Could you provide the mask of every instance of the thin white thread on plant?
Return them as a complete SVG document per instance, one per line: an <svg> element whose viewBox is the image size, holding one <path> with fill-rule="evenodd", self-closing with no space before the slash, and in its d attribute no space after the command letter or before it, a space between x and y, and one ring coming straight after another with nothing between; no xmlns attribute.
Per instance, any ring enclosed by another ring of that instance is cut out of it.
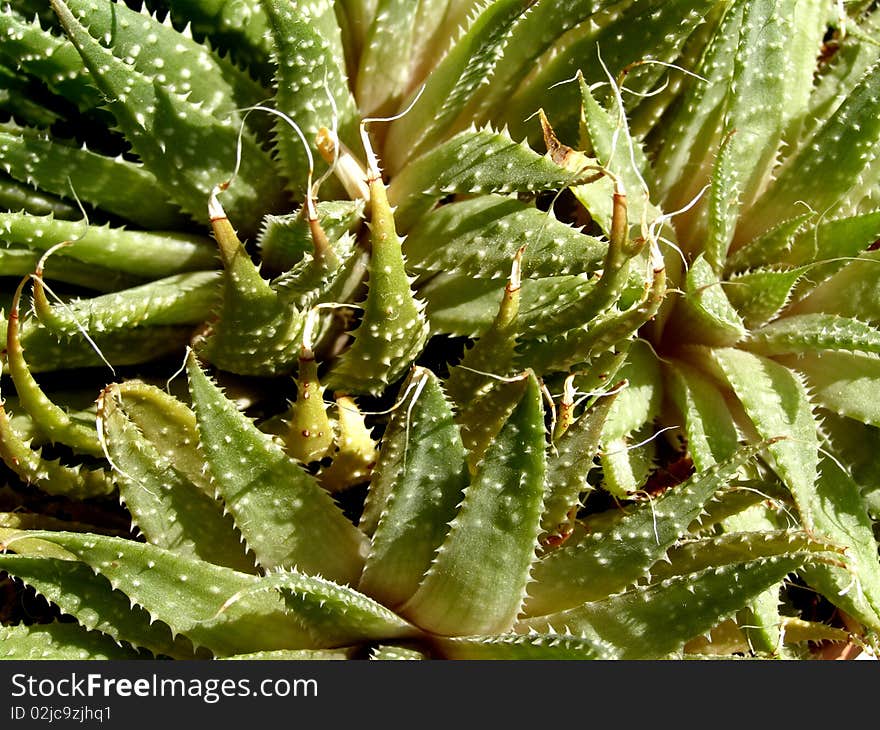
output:
<svg viewBox="0 0 880 730"><path fill-rule="evenodd" d="M262 111L276 116L280 118L294 130L302 143L308 162L307 187L310 191L312 187L312 178L314 171L314 159L309 145L304 134L298 124L288 115L276 109L262 105L256 105L243 108L239 111L245 112L240 129L236 153L236 163L233 174L226 183L227 187L231 185L238 173L241 159L241 139L244 128L244 121L249 113L255 111Z"/></svg>
<svg viewBox="0 0 880 730"><path fill-rule="evenodd" d="M666 238L659 236L659 231L666 222L674 217L690 210L699 200L710 185L707 185L685 206L677 211L657 216L650 224L646 223L647 209L650 204L650 190L635 159L635 145L630 135L626 135L631 168L637 178L646 203L642 212L642 228L644 239L652 241L661 240L677 251L682 260L686 272L689 267L686 257L678 246ZM618 111L617 123L612 140L612 150L609 157L609 164L614 155L619 135L626 126L625 110L621 93L621 88L616 82L603 60L597 44L597 58L605 73L616 102ZM670 64L662 64L673 67L688 73L687 70Z"/></svg>
<svg viewBox="0 0 880 730"><path fill-rule="evenodd" d="M752 642L751 635L749 631L745 631L745 636L746 642L749 648L749 650L753 655L756 654L754 646ZM762 627L747 625L743 625L742 628L749 629L759 629ZM778 643L777 646L778 649Z"/></svg>
<svg viewBox="0 0 880 730"><path fill-rule="evenodd" d="M665 432L682 428L677 425L663 427L657 431L651 436L635 444L630 444L622 448L611 451L602 452L605 456L614 455L631 451L646 445L652 442Z"/></svg>
<svg viewBox="0 0 880 730"><path fill-rule="evenodd" d="M366 157L369 176L377 178L380 176L380 168L368 136L366 129L366 125L377 122L393 122L403 117L413 109L425 90L427 84L422 84L415 96L404 110L394 115L386 117L367 117L363 118L360 124L360 134Z"/></svg>
<svg viewBox="0 0 880 730"><path fill-rule="evenodd" d="M35 272L31 277L34 281L38 281L45 291L63 308L68 312L76 327L89 345L96 353L104 364L110 369L111 373L115 376L116 372L84 327L80 324L70 306L59 297L49 286L43 278L43 272L50 256L60 249L78 242L88 234L89 220L87 212L81 202L69 177L67 181L74 199L82 214L83 231L70 239L53 245L44 252L38 261Z"/></svg>
<svg viewBox="0 0 880 730"><path fill-rule="evenodd" d="M650 349L652 353L659 361L671 365L675 364L673 359L665 358L658 353L653 343L646 339L641 337L636 337L634 340L642 343ZM671 291L677 291L678 293L685 294L681 290L668 290Z"/></svg>
<svg viewBox="0 0 880 730"><path fill-rule="evenodd" d="M342 302L323 302L315 305L311 308L312 310L331 309L348 309L346 308L363 310L363 306L354 303Z"/></svg>
<svg viewBox="0 0 880 730"><path fill-rule="evenodd" d="M644 65L657 65L676 70L701 81L708 84L710 80L696 73L676 64L654 59L643 59L632 65L634 67Z"/></svg>
<svg viewBox="0 0 880 730"><path fill-rule="evenodd" d="M781 439L781 440L804 444L810 446L815 446L818 452L824 455L828 458L845 474L849 476L851 473L835 455L822 446L808 440L787 435Z"/></svg>
<svg viewBox="0 0 880 730"><path fill-rule="evenodd" d="M549 91L555 88L566 84L575 82L579 79L582 74L580 70L574 74L571 78L566 79L556 82L548 87L547 87ZM529 117L526 120L530 119L534 114Z"/></svg>
<svg viewBox="0 0 880 730"><path fill-rule="evenodd" d="M651 223L655 228L661 226L666 222L677 216L689 211L695 206L710 187L710 184L706 184L687 204L673 212L661 214Z"/></svg>
<svg viewBox="0 0 880 730"><path fill-rule="evenodd" d="M659 95L669 87L670 82L667 76L662 85L653 91L645 92L641 92L630 89L625 86L620 86L620 91L642 99L654 97ZM609 85L608 82L602 81L588 85L591 92L595 90Z"/></svg>
<svg viewBox="0 0 880 730"><path fill-rule="evenodd" d="M69 176L66 179L74 200L82 215L82 223L84 227L83 233L78 236L74 237L73 241L79 240L85 236L88 230L89 222L88 214L78 196L73 185L72 181Z"/></svg>
<svg viewBox="0 0 880 730"><path fill-rule="evenodd" d="M650 207L650 190L636 161L634 141L628 131L625 109L619 85L610 73L601 56L600 48L597 43L597 57L607 77L614 96L618 111L618 116L614 134L612 138L612 149L608 161L609 165L616 152L617 142L622 131L627 131L625 136L628 148L630 166L638 181L644 201L640 217L640 223L643 237L654 245L659 227L656 220L649 225L647 221L648 208ZM652 265L655 271L659 270L656 265ZM661 215L657 220L663 220ZM650 271L648 278L652 278ZM685 260L685 270L687 265Z"/></svg>
<svg viewBox="0 0 880 730"><path fill-rule="evenodd" d="M618 109L618 117L612 141L612 150L608 161L609 165L616 151L616 146L619 136L626 127L625 109L620 89L603 60L597 43L597 58L609 81ZM640 171L635 159L635 146L631 136L626 133L626 138L632 170L637 178L647 204L650 200L650 190Z"/></svg>
<svg viewBox="0 0 880 730"><path fill-rule="evenodd" d="M404 472L406 471L410 430L412 415L412 411L428 380L428 375L425 373L421 373L410 403L407 408L405 421L404 444L404 448L402 462L402 468Z"/></svg>
<svg viewBox="0 0 880 730"><path fill-rule="evenodd" d="M105 399L108 389L105 389L100 395L97 402L97 410L95 422L97 435L98 440L104 455L111 468L128 480L131 484L139 487L148 494L157 499L159 498L157 494L153 492L137 479L128 473L116 464L110 455L103 424L103 414L105 407Z"/></svg>
<svg viewBox="0 0 880 730"><path fill-rule="evenodd" d="M167 393L171 394L170 389L172 381L178 377L182 373L186 370L187 362L192 350L190 346L186 346L183 361L180 367L166 380L165 389Z"/></svg>
<svg viewBox="0 0 880 730"><path fill-rule="evenodd" d="M611 146L606 164L610 166L616 155L617 147L621 131L626 123L623 110L622 99L618 88L602 58L599 46L597 43L597 56L599 63L607 77L613 94L618 104L618 112L617 119L614 131L611 141ZM640 181L643 186L645 181Z"/></svg>
<svg viewBox="0 0 880 730"><path fill-rule="evenodd" d="M693 208L700 200L710 187L707 183L694 197L694 198L681 208L675 211L668 213L663 213L656 217L651 223L645 235L645 239L653 241L662 241L672 248L677 251L682 260L686 272L690 269L686 258L682 250L675 244L664 237L660 236L659 232L665 223L677 216L687 212Z"/></svg>
<svg viewBox="0 0 880 730"><path fill-rule="evenodd" d="M729 491L744 491L754 493L762 497L773 505L778 510L785 514L790 521L789 527L795 527L799 524L799 520L791 511L785 503L778 499L758 489L742 485L730 486Z"/></svg>
<svg viewBox="0 0 880 730"><path fill-rule="evenodd" d="M834 206L830 206L820 213L817 211L805 201L798 200L795 204L800 204L807 208L808 212L815 216L815 225L813 226L812 237L812 241L816 251L819 251L819 227L830 213L833 207Z"/></svg>
<svg viewBox="0 0 880 730"><path fill-rule="evenodd" d="M405 401L412 389L418 384L412 381L392 407L382 411L362 411L357 408L352 408L347 406L341 405L337 402L337 407L352 413L363 415L377 416L388 415L396 411Z"/></svg>
<svg viewBox="0 0 880 730"><path fill-rule="evenodd" d="M618 394L624 390L629 384L625 380L624 382L611 390L591 391L579 391L574 394L580 397L572 404L572 408L577 408L582 403L589 398L596 397L604 397Z"/></svg>
<svg viewBox="0 0 880 730"><path fill-rule="evenodd" d="M116 376L116 371L84 327L77 318L76 314L68 304L52 290L52 288L41 278L41 285L44 289L69 315L74 325L89 345L96 353L103 363L107 365L113 375Z"/></svg>
<svg viewBox="0 0 880 730"><path fill-rule="evenodd" d="M250 107L246 107L233 110L234 113L244 113L239 126L237 137L235 165L233 172L227 184L227 187L234 180L238 173L240 168L243 143L243 137L245 129L245 124L247 116L254 110L260 108L264 108L262 101L260 104ZM271 97L265 100L270 101Z"/></svg>
<svg viewBox="0 0 880 730"><path fill-rule="evenodd" d="M461 364L459 364L454 367L456 367L505 383L512 383L520 381L527 377L524 373L516 376L509 376L507 377L469 367Z"/></svg>
<svg viewBox="0 0 880 730"><path fill-rule="evenodd" d="M682 249L674 242L662 235L657 235L657 241L666 245L672 249L677 253L683 264L684 270L685 272L689 270L689 263Z"/></svg>
<svg viewBox="0 0 880 730"><path fill-rule="evenodd" d="M658 96L668 89L670 82L668 77L664 80L663 84L653 91L641 92L626 88L625 86L620 86L620 90L638 98L645 99Z"/></svg>
<svg viewBox="0 0 880 730"><path fill-rule="evenodd" d="M654 504L654 500L651 494L644 490L638 490L632 493L635 494L642 494L646 497L650 507L652 515L653 530L655 538L656 544L659 545L660 541L659 533L657 525L657 518Z"/></svg>

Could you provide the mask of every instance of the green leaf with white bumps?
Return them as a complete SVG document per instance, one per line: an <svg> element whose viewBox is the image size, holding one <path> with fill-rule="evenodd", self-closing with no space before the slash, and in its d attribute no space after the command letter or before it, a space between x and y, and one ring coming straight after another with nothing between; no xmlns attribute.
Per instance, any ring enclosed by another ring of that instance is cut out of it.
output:
<svg viewBox="0 0 880 730"><path fill-rule="evenodd" d="M23 440L15 433L5 408L0 404L0 457L4 462L24 483L33 485L48 494L83 499L106 496L112 493L115 488L114 482L104 470L89 470L80 465L68 466L61 463L60 459L49 459L43 456L41 452L32 449L30 443Z"/></svg>
<svg viewBox="0 0 880 730"><path fill-rule="evenodd" d="M383 436L381 454L371 484L360 526L371 534L371 547L358 587L362 591L381 600L383 604L394 607L404 603L415 592L445 537L469 479L464 447L449 404L435 375L416 367L402 387L404 394Z"/></svg>
<svg viewBox="0 0 880 730"><path fill-rule="evenodd" d="M548 156L540 155L523 143L517 143L504 131L498 132L488 128L478 130L473 128L462 132L411 161L393 179L389 186L388 197L395 209L395 217L402 232L407 232L422 215L429 211L440 198L453 193L472 194L508 193L559 189L579 181L585 175L567 171L555 164Z"/></svg>
<svg viewBox="0 0 880 730"><path fill-rule="evenodd" d="M279 273L289 270L307 254L313 251L314 245L308 221L300 211L284 216L267 215L264 219L258 242L261 261L265 269ZM347 232L355 232L363 219L364 200L353 201L322 201L317 204L318 221L330 241L337 241Z"/></svg>
<svg viewBox="0 0 880 730"><path fill-rule="evenodd" d="M750 212L747 223L738 230L738 235L746 240L777 222L801 201L820 213L837 212L849 213L852 205L860 200L860 192L864 191L872 184L869 168L876 156L874 149L880 139L880 118L876 113L876 96L880 87L880 64L876 64L864 74L859 83L832 117L797 154L792 155L777 173L775 179ZM866 180L859 177L866 172Z"/></svg>
<svg viewBox="0 0 880 730"><path fill-rule="evenodd" d="M504 420L519 396L516 388L506 387L512 379L507 377L514 366L521 283L520 269L523 250L519 249L511 266L511 274L492 325L464 353L460 362L451 368L446 386L457 407L456 421L460 425L464 443L469 453L469 461L472 466L478 461L500 426L498 419ZM487 412L495 415L487 418Z"/></svg>
<svg viewBox="0 0 880 730"><path fill-rule="evenodd" d="M738 468L759 453L759 448L743 448L733 458L697 474L689 480L672 488L658 498L648 498L626 514L610 529L610 533L592 532L573 545L565 545L540 560L531 572L534 579L524 611L529 616L558 612L588 601L595 601L623 590L650 572L651 567L665 556L667 550L688 531L689 524L699 516L704 505L736 472Z"/></svg>
<svg viewBox="0 0 880 730"><path fill-rule="evenodd" d="M43 281L59 282L74 285L99 292L118 291L143 282L141 278L111 270L103 267L86 264L67 257L59 256L51 258L43 268ZM0 248L0 272L6 276L24 277L33 274L39 265L42 255L38 252L23 248Z"/></svg>
<svg viewBox="0 0 880 730"><path fill-rule="evenodd" d="M339 29L335 27L332 5L328 0L319 0L309 3L298 2L293 4L279 0L263 0L262 6L268 21L277 62L275 108L292 119L299 125L314 156L317 152L314 140L319 129L336 121L337 135L349 147L357 141L357 106L348 86L343 59L334 51L338 44ZM308 157L298 134L280 118L275 128L278 151L288 183L300 196L305 192Z"/></svg>
<svg viewBox="0 0 880 730"><path fill-rule="evenodd" d="M142 277L162 277L183 272L215 268L217 258L215 245L203 236L182 234L171 232L154 233L107 226L86 226L82 223L57 219L53 215L39 216L3 211L0 215L0 237L5 245L25 247L35 252L43 253L57 244L67 240L73 243L56 250L49 262L58 257L69 257L81 262L106 267L109 263L118 271Z"/></svg>
<svg viewBox="0 0 880 730"><path fill-rule="evenodd" d="M219 656L271 649L319 648L307 630L285 615L284 600L272 590L252 590L260 585L261 578L202 561L183 557L164 549L126 539L89 534L84 535L66 532L33 531L30 536L53 543L75 555L77 559L102 576L135 605L145 610L152 619L164 622L176 633L184 634L197 647L206 647Z"/></svg>
<svg viewBox="0 0 880 730"><path fill-rule="evenodd" d="M260 432L210 380L190 353L187 364L191 395L197 420L202 452L210 470L217 493L231 514L260 566L269 569L281 567L294 568L310 574L318 574L343 583L355 583L362 569L366 538L346 517L312 475L288 457L272 438Z"/></svg>
<svg viewBox="0 0 880 730"><path fill-rule="evenodd" d="M552 537L570 526L573 515L581 505L581 495L590 490L587 477L601 440L603 428L618 394L610 394L603 397L566 429L562 436L554 441L554 448L549 456L546 476L542 528L546 534L541 540L546 544L548 536Z"/></svg>
<svg viewBox="0 0 880 730"><path fill-rule="evenodd" d="M64 0L70 11L92 36L103 39L114 55L132 64L134 69L145 74L151 74L171 92L186 96L190 102L202 105L203 110L221 117L232 112L237 108L256 104L265 97L266 91L245 72L232 64L228 59L217 56L206 46L179 32L169 23L163 23L144 11L138 12L119 2L92 3L87 0Z"/></svg>
<svg viewBox="0 0 880 730"><path fill-rule="evenodd" d="M723 395L714 382L699 370L684 362L676 361L664 364L667 374L668 392L682 418L690 455L699 471L730 457L737 448L738 432L732 415Z"/></svg>
<svg viewBox="0 0 880 730"><path fill-rule="evenodd" d="M769 359L741 351L728 349L715 351L713 355L757 430L763 438L786 437L769 446L774 462L774 468L794 496L804 526L855 555L861 555L866 544L875 553L873 531L863 522L840 522L839 514L848 512L847 504L850 497L846 492L817 492L815 485L819 476L819 443L815 419L805 385L791 370ZM859 612L859 618L872 626L880 625L875 605L878 600L878 588L873 582L864 587L868 605ZM822 565L815 570L827 581L848 583L852 577L848 569Z"/></svg>
<svg viewBox="0 0 880 730"><path fill-rule="evenodd" d="M2 168L12 177L20 181L38 185L42 190L63 197L70 197L72 188L81 200L95 204L110 212L131 220L149 229L173 228L184 219L176 205L169 203L164 184L143 166L120 157L111 158L59 141L44 134L5 125L0 128L0 154L2 158Z"/></svg>
<svg viewBox="0 0 880 730"><path fill-rule="evenodd" d="M794 313L825 312L875 323L880 322L880 308L878 304L880 288L880 254L873 251L867 251L855 258L850 260L837 273L832 273L824 266L813 272L820 278L827 272L830 276L804 295L791 306L790 311ZM837 263L829 263L827 267L837 267ZM815 281L812 275L809 280Z"/></svg>
<svg viewBox="0 0 880 730"><path fill-rule="evenodd" d="M492 3L484 5L469 25L466 32L440 61L409 113L394 122L388 133L388 164L392 172L401 170L406 162L437 146L450 132L458 132L472 120L456 125L456 120L473 94L485 81L501 58L504 46L508 41L515 23L538 0L498 0Z"/></svg>
<svg viewBox="0 0 880 730"><path fill-rule="evenodd" d="M284 600L287 612L314 637L317 645L330 647L380 639L399 639L419 636L421 632L392 611L356 590L319 577L302 575L296 572L282 572L262 578L256 591L274 590L278 592Z"/></svg>
<svg viewBox="0 0 880 730"><path fill-rule="evenodd" d="M807 352L780 358L787 366L803 374L816 402L833 412L853 418L865 424L880 426L880 406L875 395L875 378L880 377L880 358L873 354L839 351Z"/></svg>
<svg viewBox="0 0 880 730"><path fill-rule="evenodd" d="M479 124L489 120L497 109L505 105L510 88L516 85L534 68L541 55L559 42L566 32L596 17L604 9L615 4L612 0L573 0L562 5L554 0L540 0L530 7L529 12L517 19L510 32L510 39L500 51L501 57L493 69L491 82L477 89L465 113Z"/></svg>
<svg viewBox="0 0 880 730"><path fill-rule="evenodd" d="M269 157L249 134L239 135L240 119L235 116L218 118L162 84L158 79L142 73L100 45L76 19L61 0L53 0L53 7L104 95L119 125L146 166L161 180L168 195L173 196L178 205L197 220L206 221L209 195L215 186L229 179L235 164L238 143L242 146L238 176L227 197L229 211L245 231L255 231L259 217L253 212L257 202L271 209L280 202L280 189ZM167 142L173 138L173 147Z"/></svg>
<svg viewBox="0 0 880 730"><path fill-rule="evenodd" d="M368 266L367 299L359 305L363 312L360 324L353 333L354 341L331 370L327 378L328 387L350 393L376 393L401 376L421 352L428 338L428 326L423 313L425 303L415 298L410 279L405 270L400 238L397 232L394 213L387 199L384 184L380 179L370 181L371 201L370 241L371 251Z"/></svg>
<svg viewBox="0 0 880 730"><path fill-rule="evenodd" d="M583 77L579 74L578 81L581 97L581 124L590 150L600 165L615 176L615 184L611 185L609 180L598 181L597 187L605 182L605 204L588 206L588 210L606 231L610 232L613 214L613 194L616 185L628 195L627 221L636 225L645 220L654 220L660 211L647 200L648 192L644 178L649 166L640 144L631 137L625 113L616 97L612 96L612 100L607 109L598 102Z"/></svg>
<svg viewBox="0 0 880 730"><path fill-rule="evenodd" d="M58 37L43 29L38 22L32 22L8 5L0 13L0 33L5 37L0 56L5 63L41 80L49 89L71 101L82 111L87 111L100 105L102 98L99 92L89 82L88 73L82 66L79 55L74 47L67 39Z"/></svg>
<svg viewBox="0 0 880 730"><path fill-rule="evenodd" d="M18 555L2 555L70 620L57 654L97 631L156 657L253 659L813 657L827 639L875 646L878 627L877 478L880 294L877 78L877 3L822 0L419 0L10 0L0 21L0 185L0 334L11 379L0 415L0 452L10 477L0 515L0 541ZM523 608L536 600L548 604L529 618ZM34 315L19 305L31 285ZM809 619L830 615L832 632ZM798 600L804 583L815 600Z"/></svg>
<svg viewBox="0 0 880 730"><path fill-rule="evenodd" d="M78 453L96 456L102 454L93 423L84 423L69 414L67 410L55 404L47 397L28 367L20 338L20 323L19 298L26 283L24 279L19 285L14 296L7 327L6 350L7 366L18 397L19 403L38 426L39 431L47 437L50 442L64 444Z"/></svg>
<svg viewBox="0 0 880 730"><path fill-rule="evenodd" d="M746 349L768 356L824 350L837 350L880 354L880 329L858 320L831 314L816 313L796 315L781 318L751 333L743 344Z"/></svg>
<svg viewBox="0 0 880 730"><path fill-rule="evenodd" d="M275 68L269 59L273 48L271 40L268 36L269 22L259 0L167 0L173 19L189 23L193 31L206 34L218 48L228 50L237 63L247 65L258 79L267 84L271 82Z"/></svg>
<svg viewBox="0 0 880 730"><path fill-rule="evenodd" d="M873 530L873 523L859 489L849 476L828 458L824 458L820 464L820 476L817 482L817 501L827 518L839 525L841 530L857 538L846 544L844 550L846 570L835 568L828 569L824 566L808 566L803 575L808 583L818 588L831 601L876 631L880 624L880 567L878 563L877 552L869 537Z"/></svg>
<svg viewBox="0 0 880 730"><path fill-rule="evenodd" d="M83 631L74 624L57 622L46 624L6 626L0 627L0 638L2 645L0 652L0 659L25 661L42 660L125 660L139 658L136 652L117 644L110 639L96 632L90 633Z"/></svg>
<svg viewBox="0 0 880 730"><path fill-rule="evenodd" d="M791 70L789 52L796 5L795 1L751 0L745 4L739 41L724 121L726 132L732 132L729 152L723 149L720 153L733 177L733 195L739 195L741 205L749 206L763 190L772 168L785 125L783 115L792 107L791 80L788 74Z"/></svg>
<svg viewBox="0 0 880 730"><path fill-rule="evenodd" d="M94 297L56 304L48 308L37 309L37 315L56 336L81 337L83 330L93 336L116 333L135 334L140 330L174 325L191 326L198 324L210 315L217 302L220 279L217 271L201 271L169 276L149 283Z"/></svg>
<svg viewBox="0 0 880 730"><path fill-rule="evenodd" d="M682 308L674 315L682 319L677 326L689 329L693 339L713 345L730 345L739 340L746 332L740 316L727 297L725 289L708 261L701 256L689 268L686 278L685 289L686 293Z"/></svg>
<svg viewBox="0 0 880 730"><path fill-rule="evenodd" d="M95 572L90 566L76 560L31 556L23 552L17 555L0 554L0 566L60 609L64 614L74 617L82 630L99 633L117 642L125 641L136 647L141 647L157 655L185 659L194 657L193 648L185 637L175 636L165 623L156 620L144 609L131 603L129 597L118 591L114 591L107 578ZM34 538L26 537L27 533L22 531L22 539L9 545L15 551L26 542L37 542ZM56 545L49 540L48 545Z"/></svg>
<svg viewBox="0 0 880 730"><path fill-rule="evenodd" d="M786 306L791 299L796 286L809 271L808 266L785 270L756 270L732 277L721 284L729 301L742 319L745 328L754 329L763 325L775 318Z"/></svg>
<svg viewBox="0 0 880 730"><path fill-rule="evenodd" d="M439 271L484 279L501 279L509 276L511 263L520 245L526 245L522 263L522 277L533 278L579 274L599 268L607 244L598 239L561 222L550 212L544 212L515 199L492 195L486 195L441 206L426 214L407 236L403 245L409 271L428 277Z"/></svg>
<svg viewBox="0 0 880 730"><path fill-rule="evenodd" d="M359 71L355 85L355 91L361 110L365 116L387 116L397 111L400 101L409 88L411 70L410 66L416 35L415 19L424 3L414 3L407 0L381 0L377 7L375 20L369 27L365 48L359 60Z"/></svg>
<svg viewBox="0 0 880 730"><path fill-rule="evenodd" d="M491 325L498 312L505 289L500 280L486 279L476 279L463 275L450 275L440 273L418 288L418 294L427 301L426 314L433 333L445 333L474 337L486 331ZM521 300L518 322L528 327L538 336L555 330L554 318L547 316L547 307L552 307L552 312L562 310L575 303L593 288L590 276L585 274L522 280Z"/></svg>
<svg viewBox="0 0 880 730"><path fill-rule="evenodd" d="M269 375L288 372L294 368L300 348L304 318L299 308L279 289L263 278L233 228L223 209L212 194L212 225L224 268L222 296L218 311L202 341L197 345L202 355L220 368L242 374Z"/></svg>
<svg viewBox="0 0 880 730"><path fill-rule="evenodd" d="M719 131L726 98L733 72L742 23L744 0L739 0L728 5L715 33L710 38L694 71L695 75L684 80L684 89L669 112L666 122L658 128L650 145L658 153L654 166L658 190L665 209L674 210L682 207L692 200L709 179L712 161L711 151L720 144L721 138Z"/></svg>
<svg viewBox="0 0 880 730"><path fill-rule="evenodd" d="M115 385L115 389L120 393L125 405L125 414L146 440L158 448L160 460L173 462L174 469L185 475L186 479L205 493L213 497L214 489L211 484L210 475L206 473L204 459L198 448L198 432L195 414L186 404L165 390L136 379L129 379Z"/></svg>
<svg viewBox="0 0 880 730"><path fill-rule="evenodd" d="M525 392L499 434L484 455L464 494L462 504L437 555L416 592L401 609L402 614L421 626L436 633L455 635L502 632L510 628L521 608L540 529L545 463L545 437L541 396L537 381L531 374Z"/></svg>
<svg viewBox="0 0 880 730"><path fill-rule="evenodd" d="M808 230L813 234L805 248L810 249L810 257L815 252L812 243L818 228L810 224L814 217L813 212L803 212L779 223L732 251L728 250L728 255L724 265L726 273L741 272L771 265L781 258L790 261L794 260L790 254L796 240L803 239L802 232ZM833 239L838 242L837 236Z"/></svg>
<svg viewBox="0 0 880 730"><path fill-rule="evenodd" d="M84 368L105 367L108 360L116 366L142 363L176 353L189 342L192 332L192 325L160 325L110 330L91 333L92 343L85 339L79 329L69 337L59 337L58 332L31 318L22 323L22 343L28 354L28 366L33 373L70 368ZM5 340L7 332L6 319L0 321L0 339Z"/></svg>
<svg viewBox="0 0 880 730"><path fill-rule="evenodd" d="M174 465L173 461L161 454L158 447L145 438L127 412L123 386L111 386L103 391L98 403L98 417L104 446L117 475L121 499L132 515L133 523L150 543L174 551L180 555L200 559L246 572L252 572L253 560L247 557L231 516L223 513L222 505L188 480Z"/></svg>
<svg viewBox="0 0 880 730"><path fill-rule="evenodd" d="M599 58L613 75L621 73L625 67L644 58L670 63L676 58L684 42L714 3L703 0L636 0L636 2L617 3L600 12L564 37L539 60L536 72L529 74L506 103L501 115L518 135L524 128L524 122L541 107L557 124L563 137L576 134L580 111L576 101L579 91L574 85L562 83L573 78L578 70L583 72L588 83L607 83L608 79ZM632 76L627 80L629 88L637 92L649 92L663 73L662 66L649 66L639 69L630 69Z"/></svg>
<svg viewBox="0 0 880 730"><path fill-rule="evenodd" d="M688 640L705 632L738 610L752 598L800 566L811 556L807 553L794 552L783 555L752 559L728 566L722 566L668 579L658 583L636 588L562 612L525 621L522 625L523 629L533 628L541 631L566 629L576 633L582 632L597 641L603 641L614 647L607 658L624 659L659 659L680 650ZM662 624L663 631L652 628Z"/></svg>
<svg viewBox="0 0 880 730"><path fill-rule="evenodd" d="M505 634L485 636L444 638L439 641L447 658L461 660L584 660L588 659L607 660L615 657L615 652L611 644L593 636L579 636L566 633L535 633L524 634Z"/></svg>
<svg viewBox="0 0 880 730"><path fill-rule="evenodd" d="M8 175L0 172L0 202L7 211L25 212L41 216L51 214L59 218L67 220L74 220L81 216L81 212L72 204L68 204L59 198L44 191L36 189L29 185L14 179Z"/></svg>

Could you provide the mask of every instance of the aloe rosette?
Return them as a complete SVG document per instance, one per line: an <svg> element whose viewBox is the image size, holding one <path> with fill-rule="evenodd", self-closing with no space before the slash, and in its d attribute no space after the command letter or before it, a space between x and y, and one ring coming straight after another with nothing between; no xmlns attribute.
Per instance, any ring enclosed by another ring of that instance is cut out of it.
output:
<svg viewBox="0 0 880 730"><path fill-rule="evenodd" d="M111 536L99 525L59 521L37 509L3 515L0 567L79 622L3 627L9 656L660 658L689 655L808 656L808 642L847 640L870 650L880 625L872 391L878 346L876 299L878 80L877 12L871 3L657 0L360 2L148 2L143 9L111 1L55 0L35 17L27 0L12 0L2 11L0 158L0 270L8 284L0 454L21 490L107 505L119 500L137 533ZM53 373L102 373L118 367L114 382L84 396L53 387ZM798 585L818 593L837 612L828 624L798 605Z"/></svg>

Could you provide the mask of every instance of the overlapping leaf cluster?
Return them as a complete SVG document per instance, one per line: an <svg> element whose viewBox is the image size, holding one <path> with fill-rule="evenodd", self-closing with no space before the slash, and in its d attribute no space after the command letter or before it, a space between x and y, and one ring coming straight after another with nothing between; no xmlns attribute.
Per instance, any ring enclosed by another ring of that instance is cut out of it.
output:
<svg viewBox="0 0 880 730"><path fill-rule="evenodd" d="M880 381L876 267L880 57L874 2L797 1L515 0L150 2L142 9L109 0L52 0L50 9L14 0L0 12L3 125L0 129L0 270L8 291L0 454L21 485L69 500L121 501L137 532L134 539L30 510L0 516L1 568L77 621L2 627L7 656L646 658L692 655L805 656L809 641L873 642L880 625L874 389ZM116 381L85 396L51 387L54 373L93 373L109 364L120 369ZM803 610L804 588L838 611L831 623ZM184 357L188 389L160 387Z"/></svg>

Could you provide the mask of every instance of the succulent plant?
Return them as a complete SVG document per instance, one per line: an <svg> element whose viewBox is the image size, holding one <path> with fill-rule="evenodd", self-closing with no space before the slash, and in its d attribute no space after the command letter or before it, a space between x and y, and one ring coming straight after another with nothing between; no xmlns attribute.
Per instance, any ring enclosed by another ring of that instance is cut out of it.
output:
<svg viewBox="0 0 880 730"><path fill-rule="evenodd" d="M236 2L52 0L49 8L14 0L2 11L0 159L0 270L8 284L0 451L22 508L0 516L0 569L48 600L65 620L3 626L3 651L9 657L348 658L658 658L712 655L801 658L819 641L849 641L876 653L880 600L874 448L880 423L871 395L880 378L876 264L880 69L876 3L821 0L581 0ZM76 521L41 510L37 494L99 508ZM131 535L100 517L101 509L131 520Z"/></svg>

